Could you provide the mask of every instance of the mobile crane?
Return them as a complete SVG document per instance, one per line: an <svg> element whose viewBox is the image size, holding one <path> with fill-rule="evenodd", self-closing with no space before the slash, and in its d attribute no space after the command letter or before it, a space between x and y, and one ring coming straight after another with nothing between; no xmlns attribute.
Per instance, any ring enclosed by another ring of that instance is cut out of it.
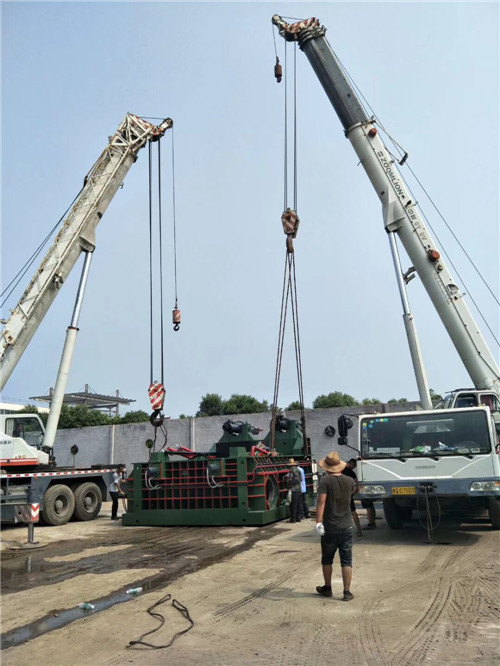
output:
<svg viewBox="0 0 500 666"><path fill-rule="evenodd" d="M415 508L432 496L445 505L473 504L487 507L493 527L500 530L500 465L497 453L499 420L500 384L500 369L430 235L391 154L382 141L374 119L368 117L342 66L325 37L326 30L315 17L289 24L276 14L271 20L285 40L296 42L308 58L341 122L346 136L351 143L381 202L385 229L389 239L404 311L404 320L421 400L424 412L359 416L359 437L362 459L359 464L360 498L383 499L385 516L390 527L399 528ZM433 411L411 313L409 309L405 288L410 272L419 276L474 384L475 389L460 389L446 397L439 410ZM414 266L405 274L401 270L396 243L397 235ZM352 426L350 419L345 414L339 424L340 444L347 444L347 425Z"/></svg>
<svg viewBox="0 0 500 666"><path fill-rule="evenodd" d="M2 522L15 522L19 506L39 502L43 520L50 524L65 524L72 516L84 520L92 519L99 513L102 497L106 497L107 480L113 469L81 469L56 467L52 452L78 327L78 320L92 254L95 248L95 233L98 223L137 157L140 150L146 143L159 140L174 122L168 117L158 126L128 112L106 147L85 177L82 188L77 196L54 241L1 332L0 361L0 390L3 388L62 286L82 253L84 257L83 267L72 319L68 328L46 430L38 415L5 415L1 417L0 452Z"/></svg>

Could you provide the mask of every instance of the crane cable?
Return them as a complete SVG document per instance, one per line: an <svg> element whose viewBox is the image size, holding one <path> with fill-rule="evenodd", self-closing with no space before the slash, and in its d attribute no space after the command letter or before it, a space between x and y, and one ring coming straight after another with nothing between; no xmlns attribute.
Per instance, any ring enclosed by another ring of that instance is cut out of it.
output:
<svg viewBox="0 0 500 666"><path fill-rule="evenodd" d="M164 308L163 285L163 251L162 222L162 185L161 140L159 136L155 142L158 144L157 155L157 175L158 181L157 188L158 192L157 213L158 222L157 237L158 271L157 280L159 281L160 357L159 361L160 381L154 379L154 315L155 311L154 240L155 233L153 221L153 158L152 141L149 142L149 254L150 324L150 377L149 396L153 412L150 418L150 422L155 428L155 438L153 445L156 441L156 429L161 427L165 438L165 445L167 441L166 430L163 426L164 418L162 412L165 394L164 381L164 361L165 357L164 340ZM178 331L180 324L180 311L178 307L177 275L176 236L175 203L175 178L172 174L172 188L174 235L173 249L174 257L175 307L173 311L173 317L174 331ZM172 172L174 172L174 145L172 139Z"/></svg>
<svg viewBox="0 0 500 666"><path fill-rule="evenodd" d="M292 317L295 355L302 428L304 441L304 453L307 449L302 368L301 357L295 257L292 239L296 237L299 223L299 218L296 212L297 208L297 102L296 67L296 49L294 49L293 106L293 209L288 206L288 164L289 160L288 149L288 97L287 74L287 49L285 44L285 75L284 152L284 211L281 218L286 237L286 250L278 340L278 345L275 374L275 380L272 410L271 433L271 450L275 450L275 435L279 388L283 355L284 339L289 301ZM282 77L281 65L276 53L275 76L279 84Z"/></svg>

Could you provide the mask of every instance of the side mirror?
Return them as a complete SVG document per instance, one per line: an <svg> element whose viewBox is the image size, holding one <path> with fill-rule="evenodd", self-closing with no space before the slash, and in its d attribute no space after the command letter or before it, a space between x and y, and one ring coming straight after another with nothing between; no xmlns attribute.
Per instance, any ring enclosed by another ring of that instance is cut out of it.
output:
<svg viewBox="0 0 500 666"><path fill-rule="evenodd" d="M338 443L341 447L342 446L348 445L348 438L346 437L342 437L342 436L338 438Z"/></svg>
<svg viewBox="0 0 500 666"><path fill-rule="evenodd" d="M341 438L347 437L348 431L354 425L351 419L345 415L341 415L338 419L338 431Z"/></svg>

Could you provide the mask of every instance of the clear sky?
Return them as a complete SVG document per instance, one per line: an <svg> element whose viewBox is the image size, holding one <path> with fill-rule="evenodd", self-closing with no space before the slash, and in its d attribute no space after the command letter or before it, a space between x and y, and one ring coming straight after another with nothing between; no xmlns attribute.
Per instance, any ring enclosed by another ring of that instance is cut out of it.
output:
<svg viewBox="0 0 500 666"><path fill-rule="evenodd" d="M165 338L166 415L195 414L202 395L244 393L272 401L285 247L280 217L283 210L284 87L272 76L275 58L271 21L272 14L304 18L316 15L327 28L327 39L388 131L410 153L409 163L498 298L499 284L499 4L472 2L191 3L182 2L3 2L2 13L2 276L4 284L17 272L73 200L86 174L127 112L146 117L170 117L174 120L178 282L179 305L184 316L179 333L172 332L169 313L174 305L170 160L171 133L163 143L165 172L164 241L166 331ZM295 243L305 400L308 407L317 395L339 390L357 397L418 399L391 256L378 201L306 56L297 51L298 212L302 223ZM133 407L149 410L148 176L147 150L143 150L98 226L96 249L80 322L80 331L67 389L76 392L88 384L98 393L120 393L137 401ZM3 400L20 401L46 392L54 384L67 325L70 321L80 270L80 262L62 289L4 389ZM409 298L419 334L430 386L439 393L472 383L418 279L409 284ZM418 200L463 279L456 282L475 300L499 339L498 307L430 205L421 194ZM279 403L282 407L298 397L291 337L287 336ZM485 338L498 359L498 347L478 316ZM13 308L29 280L28 274L8 307ZM277 36L278 53L283 62L285 42ZM402 251L404 269L411 264Z"/></svg>

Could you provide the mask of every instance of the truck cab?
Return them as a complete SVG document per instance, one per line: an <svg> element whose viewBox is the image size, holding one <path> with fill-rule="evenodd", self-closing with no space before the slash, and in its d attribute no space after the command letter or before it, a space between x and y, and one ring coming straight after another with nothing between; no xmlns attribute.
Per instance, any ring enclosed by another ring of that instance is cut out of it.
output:
<svg viewBox="0 0 500 666"><path fill-rule="evenodd" d="M0 431L10 437L17 438L21 438L29 445L39 450L42 446L45 429L41 418L36 414L22 413L24 414L4 414L0 415Z"/></svg>
<svg viewBox="0 0 500 666"><path fill-rule="evenodd" d="M0 467L5 468L12 468L41 465L46 465L50 463L50 455L42 449L45 431L40 415L26 413L18 414L0 414Z"/></svg>
<svg viewBox="0 0 500 666"><path fill-rule="evenodd" d="M473 389L468 389L462 388L446 394L440 402L434 407L437 409L463 408L477 406L485 406L489 408L492 414L495 412L500 412L499 400L495 392L485 390Z"/></svg>

